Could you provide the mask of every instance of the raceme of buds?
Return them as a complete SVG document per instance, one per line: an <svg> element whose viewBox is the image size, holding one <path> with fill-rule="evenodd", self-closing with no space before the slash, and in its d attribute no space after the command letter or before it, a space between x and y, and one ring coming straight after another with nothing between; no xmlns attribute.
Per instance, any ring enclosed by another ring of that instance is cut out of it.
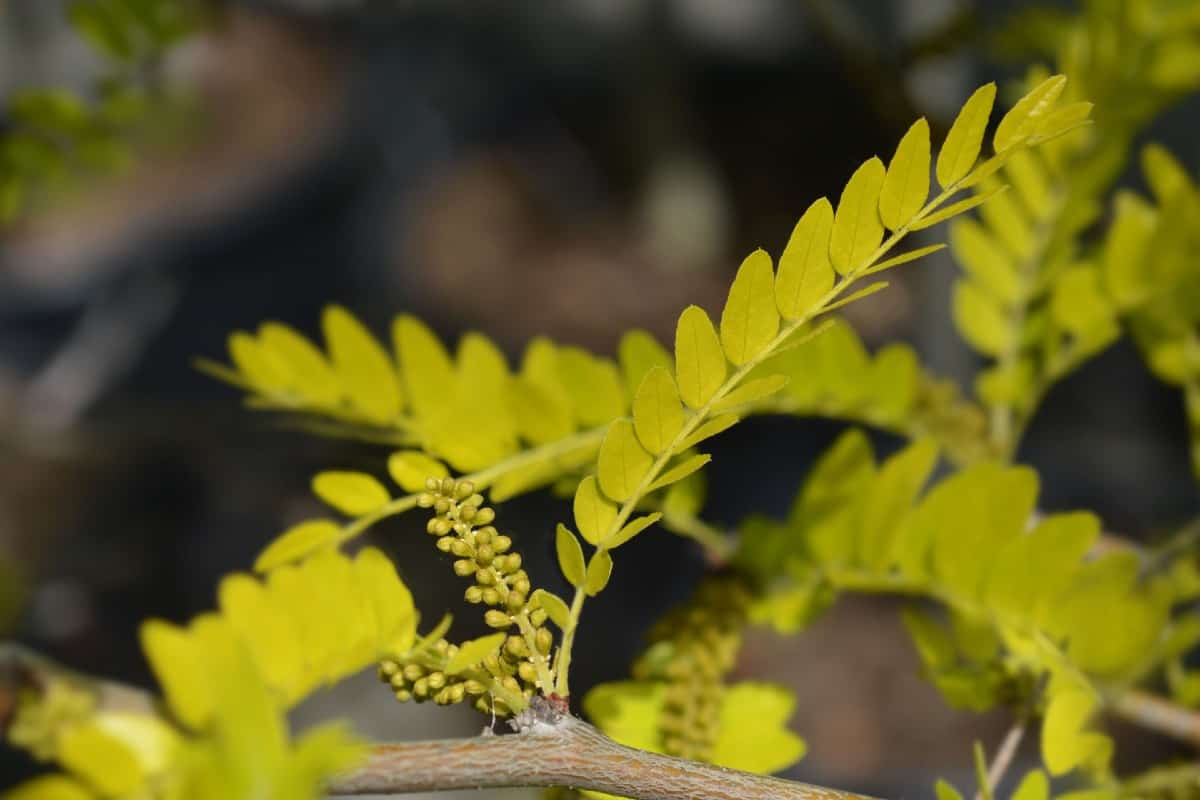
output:
<svg viewBox="0 0 1200 800"><path fill-rule="evenodd" d="M721 577L704 581L687 604L668 613L650 632L651 645L634 666L634 676L639 679L660 679L666 683L663 708L659 718L659 729L664 749L669 754L695 760L708 760L720 731L719 722L724 690L724 678L733 667L741 641L750 594L738 579Z"/></svg>
<svg viewBox="0 0 1200 800"><path fill-rule="evenodd" d="M508 714L506 704L494 698L486 680L529 698L537 688L539 663L546 667L553 647L553 635L546 626L547 613L530 602L532 587L520 554L512 552L512 538L499 533L494 526L495 514L470 481L430 478L417 500L418 506L435 511L425 530L436 539L437 549L453 557L452 570L460 577L472 579L464 594L467 603L485 605L484 621L492 629L511 632L498 651L484 660L473 677L449 676L428 664L437 664L439 656L452 656L456 648L443 640L434 645L436 653L422 655L416 660L395 659L382 662L379 676L392 687L397 699L451 703L473 698L475 706L484 713Z"/></svg>

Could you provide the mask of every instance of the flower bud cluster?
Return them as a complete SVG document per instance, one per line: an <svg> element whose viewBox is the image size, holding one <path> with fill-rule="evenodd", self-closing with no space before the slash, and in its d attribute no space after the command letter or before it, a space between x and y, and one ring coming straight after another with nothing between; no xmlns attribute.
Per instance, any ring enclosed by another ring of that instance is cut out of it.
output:
<svg viewBox="0 0 1200 800"><path fill-rule="evenodd" d="M470 481L431 478L417 500L418 506L435 510L426 531L437 538L437 549L454 556L454 573L473 582L464 592L467 602L486 606L484 621L492 629L512 631L497 652L487 657L473 677L448 675L430 664L444 664L458 649L442 640L433 645L430 653L416 653L381 663L380 678L389 683L399 701L417 700L447 704L473 698L475 707L485 713L506 715L512 710L489 690L495 685L529 698L537 688L539 664L546 666L553 646L553 635L546 626L547 613L531 600L532 587L519 554L512 551L512 540L494 528L495 510L485 506Z"/></svg>
<svg viewBox="0 0 1200 800"><path fill-rule="evenodd" d="M666 682L665 702L658 722L664 750L669 754L700 761L708 760L720 731L720 714L724 691L724 679L734 666L741 643L750 597L748 589L736 578L718 577L704 581L688 603L668 613L650 632L651 648L634 666L634 676L640 679L657 678Z"/></svg>
<svg viewBox="0 0 1200 800"><path fill-rule="evenodd" d="M418 651L383 660L379 667L379 678L389 685L398 701L432 702L445 706L469 700L481 712L507 716L511 711L502 700L493 697L493 687L501 686L510 693L532 697L532 690L523 687L516 676L516 670L493 654L484 660L481 669L470 670L465 674L449 675L440 667L457 653L458 647L441 638L425 651Z"/></svg>

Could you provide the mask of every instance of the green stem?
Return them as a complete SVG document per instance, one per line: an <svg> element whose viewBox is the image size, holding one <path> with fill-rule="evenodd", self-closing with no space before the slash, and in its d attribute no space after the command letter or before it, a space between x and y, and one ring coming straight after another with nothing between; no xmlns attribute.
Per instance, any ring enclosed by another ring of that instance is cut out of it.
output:
<svg viewBox="0 0 1200 800"><path fill-rule="evenodd" d="M550 461L588 446L599 445L607 428L603 426L582 431L559 440L523 451L485 469L463 476L461 480L471 481L478 491L488 487L500 479L518 470L543 461ZM393 499L375 511L353 520L342 529L339 543L344 543L354 538L382 520L408 511L415 507L419 493L413 493Z"/></svg>
<svg viewBox="0 0 1200 800"><path fill-rule="evenodd" d="M736 543L723 531L706 522L696 515L664 511L661 523L667 529L679 535L692 539L702 546L710 560L717 564L723 564L729 561L736 551Z"/></svg>
<svg viewBox="0 0 1200 800"><path fill-rule="evenodd" d="M1052 209L1037 225L1029 257L1018 264L1017 272L1020 300L1014 313L1009 319L1008 345L997 359L997 368L1009 375L1016 369L1022 352L1022 337L1030 306L1035 299L1041 263L1045 257L1054 229L1054 223L1061 211L1065 196L1061 190L1054 197ZM1044 376L1037 376L1034 396L1030 398L1030 407L1018 413L1012 403L1000 403L992 406L990 416L991 439L996 451L1007 461L1013 461L1018 444L1034 408L1048 388Z"/></svg>
<svg viewBox="0 0 1200 800"><path fill-rule="evenodd" d="M899 227L881 242L871 254L845 273L842 280L835 285L807 312L797 319L783 325L773 340L757 355L742 365L729 376L703 406L687 419L672 441L654 461L630 496L622 505L605 535L599 538L603 542L623 527L649 487L659 476L680 445L708 419L714 408L755 368L782 349L789 339L815 318L829 309L866 271L905 237L910 230L959 191L962 184L971 178L969 174L934 197L909 221ZM584 586L578 586L575 591L561 649L555 664L556 676L556 693L563 697L569 697L568 675L574 639L586 596ZM604 549L601 544L597 549L597 555Z"/></svg>

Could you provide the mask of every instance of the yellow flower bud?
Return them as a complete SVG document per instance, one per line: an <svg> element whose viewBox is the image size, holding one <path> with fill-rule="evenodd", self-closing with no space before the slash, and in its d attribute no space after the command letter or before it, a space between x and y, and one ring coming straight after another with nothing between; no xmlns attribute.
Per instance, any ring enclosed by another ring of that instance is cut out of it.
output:
<svg viewBox="0 0 1200 800"><path fill-rule="evenodd" d="M484 618L485 622L489 627L501 629L507 628L512 624L509 615L494 609L486 612Z"/></svg>
<svg viewBox="0 0 1200 800"><path fill-rule="evenodd" d="M549 654L553 644L553 635L546 627L540 627L536 630L535 637L535 643L538 650L543 656Z"/></svg>

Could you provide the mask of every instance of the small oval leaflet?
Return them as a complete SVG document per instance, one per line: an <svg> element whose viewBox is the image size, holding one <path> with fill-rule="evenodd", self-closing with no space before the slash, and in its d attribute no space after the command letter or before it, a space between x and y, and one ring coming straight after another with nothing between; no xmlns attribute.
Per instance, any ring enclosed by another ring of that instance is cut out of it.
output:
<svg viewBox="0 0 1200 800"><path fill-rule="evenodd" d="M342 532L341 526L331 520L325 519L315 519L302 522L288 529L271 542L258 557L254 565L254 570L258 572L266 572L284 564L297 560L313 552L336 544Z"/></svg>
<svg viewBox="0 0 1200 800"><path fill-rule="evenodd" d="M878 246L883 238L884 226L879 217L878 206L881 191L885 176L885 169L879 158L873 157L862 164L854 173L844 188L838 204L832 228L830 244L830 259L839 274L846 275L862 263Z"/></svg>
<svg viewBox="0 0 1200 800"><path fill-rule="evenodd" d="M556 530L556 551L560 568L564 576L571 585L578 588L584 585L586 575L584 559L581 546L572 532L560 523Z"/></svg>
<svg viewBox="0 0 1200 800"><path fill-rule="evenodd" d="M810 205L797 223L780 258L775 286L777 307L784 320L794 321L815 310L822 298L832 289L835 275L829 256L829 245L834 216L834 211L828 199L823 197Z"/></svg>
<svg viewBox="0 0 1200 800"><path fill-rule="evenodd" d="M316 474L312 482L312 489L319 498L331 506L350 516L361 516L378 510L390 500L390 496L385 487L371 475L364 473L344 471L327 471Z"/></svg>
<svg viewBox="0 0 1200 800"><path fill-rule="evenodd" d="M598 474L600 487L609 498L621 503L632 497L641 480L649 470L653 462L652 456L643 449L636 437L632 423L623 418L612 423L602 443L598 458Z"/></svg>
<svg viewBox="0 0 1200 800"><path fill-rule="evenodd" d="M443 463L418 450L405 450L393 453L388 459L388 471L393 480L406 491L412 493L423 491L428 478L444 478L449 476L449 471Z"/></svg>
<svg viewBox="0 0 1200 800"><path fill-rule="evenodd" d="M676 377L679 391L683 400L689 407L700 408L712 397L726 378L726 359L717 333L710 319L703 309L693 305L684 310L678 321L675 342Z"/></svg>
<svg viewBox="0 0 1200 800"><path fill-rule="evenodd" d="M728 360L736 366L741 366L760 354L770 343L778 331L779 319L774 292L775 277L770 256L763 249L758 249L745 259L739 269L728 295L720 320L720 339Z"/></svg>
<svg viewBox="0 0 1200 800"><path fill-rule="evenodd" d="M591 544L596 545L602 537L607 535L617 515L617 507L601 495L594 476L588 475L580 483L574 496L573 511L576 524L582 537Z"/></svg>
<svg viewBox="0 0 1200 800"><path fill-rule="evenodd" d="M660 366L655 366L646 373L637 391L633 405L633 414L635 430L642 445L653 455L665 451L684 424L684 412L675 383L668 371Z"/></svg>
<svg viewBox="0 0 1200 800"><path fill-rule="evenodd" d="M593 556L586 569L585 591L590 596L595 596L605 588L610 578L613 567L613 561L611 555L605 550L598 550Z"/></svg>
<svg viewBox="0 0 1200 800"><path fill-rule="evenodd" d="M648 515L635 518L623 527L609 539L603 543L605 549L610 550L615 549L628 541L656 522L663 516L661 512L655 512Z"/></svg>
<svg viewBox="0 0 1200 800"><path fill-rule="evenodd" d="M381 345L359 320L338 305L326 308L322 318L322 325L333 368L345 392L353 404L372 420L381 424L391 422L402 411L402 399L399 382L390 357Z"/></svg>
<svg viewBox="0 0 1200 800"><path fill-rule="evenodd" d="M995 99L996 83L989 83L976 90L961 108L948 133L937 158L936 175L939 184L944 188L951 186L968 174L978 158L982 145L983 138Z"/></svg>
<svg viewBox="0 0 1200 800"><path fill-rule="evenodd" d="M536 589L531 598L532 602L538 605L547 612L548 616L561 630L565 630L569 622L569 609L565 601L556 595L543 589Z"/></svg>
<svg viewBox="0 0 1200 800"><path fill-rule="evenodd" d="M887 170L880 196L879 205L880 217L888 229L895 230L912 219L922 208L928 195L931 153L929 124L922 117L911 126L899 143Z"/></svg>

